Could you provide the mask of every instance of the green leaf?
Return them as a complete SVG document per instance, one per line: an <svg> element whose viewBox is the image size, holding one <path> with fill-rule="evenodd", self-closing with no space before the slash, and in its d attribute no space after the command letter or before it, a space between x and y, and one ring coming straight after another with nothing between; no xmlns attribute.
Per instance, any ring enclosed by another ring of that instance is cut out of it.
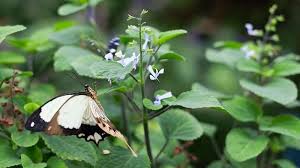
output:
<svg viewBox="0 0 300 168"><path fill-rule="evenodd" d="M171 105L178 106L195 109L196 108L203 108L218 107L222 108L221 104L219 103L217 99L211 96L205 95L198 91L192 90L193 91L189 91L181 93L178 97L176 101L172 102Z"/></svg>
<svg viewBox="0 0 300 168"><path fill-rule="evenodd" d="M93 63L97 62L102 60L102 58L98 56L90 55L91 56L84 57L80 57L71 62L71 65L73 68L79 75L93 78L94 77L95 77L90 67Z"/></svg>
<svg viewBox="0 0 300 168"><path fill-rule="evenodd" d="M266 148L269 141L268 137L264 135L256 135L258 134L252 131L236 128L237 129L232 129L228 134L226 138L226 149L228 153L235 161L242 162L248 160L257 156L258 155Z"/></svg>
<svg viewBox="0 0 300 168"><path fill-rule="evenodd" d="M52 136L44 135L43 133L42 137L47 147L58 156L65 160L72 160L83 161L90 164L94 166L96 163L97 159L97 155L95 149L92 145L91 143L88 143L82 139L78 139L77 137L73 136Z"/></svg>
<svg viewBox="0 0 300 168"><path fill-rule="evenodd" d="M215 43L214 42L214 47L218 48L222 48L220 47L225 48L240 49L242 47L242 43L234 41L219 41Z"/></svg>
<svg viewBox="0 0 300 168"><path fill-rule="evenodd" d="M44 104L46 102L52 98L56 95L56 90L54 86L49 84L33 84L31 88L30 89L28 97L33 102L35 102L39 104L40 105Z"/></svg>
<svg viewBox="0 0 300 168"><path fill-rule="evenodd" d="M21 147L30 147L34 145L38 142L39 138L39 135L34 133L30 133L32 132L25 130L21 132L17 131L16 131L11 134L11 138L13 142L17 145Z"/></svg>
<svg viewBox="0 0 300 168"><path fill-rule="evenodd" d="M4 52L0 52L0 64L21 64L25 62L26 61L23 55L18 54L13 52L7 51L2 51Z"/></svg>
<svg viewBox="0 0 300 168"><path fill-rule="evenodd" d="M49 35L49 40L51 40L57 43L65 45L79 44L82 39L93 35L94 33L93 29L89 27L85 26L72 26L74 27L67 28L53 33Z"/></svg>
<svg viewBox="0 0 300 168"><path fill-rule="evenodd" d="M26 29L27 28L21 25L16 25L14 26L0 26L0 43L9 35L15 33Z"/></svg>
<svg viewBox="0 0 300 168"><path fill-rule="evenodd" d="M299 139L294 138L290 136L281 136L281 141L284 145L286 147L293 148L299 150L300 150L300 143Z"/></svg>
<svg viewBox="0 0 300 168"><path fill-rule="evenodd" d="M213 162L209 164L207 168L232 168L229 164L221 160L217 160L219 161L213 161Z"/></svg>
<svg viewBox="0 0 300 168"><path fill-rule="evenodd" d="M265 131L269 131L274 132L285 135L293 137L297 139L300 139L300 121L297 117L290 115L278 115L280 116L272 117L263 117L259 122L260 130Z"/></svg>
<svg viewBox="0 0 300 168"><path fill-rule="evenodd" d="M159 45L163 44L170 40L179 36L187 33L187 31L185 30L179 29L177 30L173 30L162 32L159 33L159 37L158 42Z"/></svg>
<svg viewBox="0 0 300 168"><path fill-rule="evenodd" d="M283 60L285 61L276 62L273 67L274 71L274 76L288 76L298 74L300 73L300 64L295 61L289 60Z"/></svg>
<svg viewBox="0 0 300 168"><path fill-rule="evenodd" d="M21 160L17 157L16 152L15 150L14 152L9 142L6 140L2 138L0 138L0 163L1 167L10 167L14 166L19 165L21 164Z"/></svg>
<svg viewBox="0 0 300 168"><path fill-rule="evenodd" d="M172 139L185 140L193 140L199 138L203 133L203 129L201 125L196 118L187 112L179 109L173 109L175 110L170 110L164 113L158 117L161 128L166 138Z"/></svg>
<svg viewBox="0 0 300 168"><path fill-rule="evenodd" d="M68 167L65 162L61 159L55 156L52 156L52 157L48 159L47 163L47 167L50 168L68 168Z"/></svg>
<svg viewBox="0 0 300 168"><path fill-rule="evenodd" d="M203 129L205 135L209 136L210 137L214 137L215 134L217 130L217 127L215 125L203 122L200 122L201 125Z"/></svg>
<svg viewBox="0 0 300 168"><path fill-rule="evenodd" d="M27 156L31 158L32 161L36 163L44 161L43 160L43 154L42 150L37 146L39 145L35 145L31 147L21 148L21 152L22 154L26 154Z"/></svg>
<svg viewBox="0 0 300 168"><path fill-rule="evenodd" d="M223 94L223 93L216 91L210 89L198 83L194 83L192 86L192 91L199 91L201 94L214 97L217 98L228 98L229 96Z"/></svg>
<svg viewBox="0 0 300 168"><path fill-rule="evenodd" d="M88 59L87 63L96 57L98 57L98 56L91 52L87 50L74 46L63 46L56 51L54 57L54 67L55 71L62 71L71 70L73 62L74 62L73 68L74 67L82 73L84 74L88 73L86 69L88 67L83 68L82 66L78 65L79 63L77 62L80 61L84 60L82 59L79 60L79 58L84 58ZM89 68L92 65L88 65ZM92 58L87 58L89 57L94 57ZM80 71L82 68L82 72Z"/></svg>
<svg viewBox="0 0 300 168"><path fill-rule="evenodd" d="M251 59L241 59L239 62L238 60L237 69L244 72L248 72L259 73L257 74L261 73L261 68L260 66L255 60Z"/></svg>
<svg viewBox="0 0 300 168"><path fill-rule="evenodd" d="M104 61L99 61L93 64L92 64L90 68L93 74L94 78L103 79L124 79L126 75L130 73L131 72L133 68L132 64L126 65L128 66L124 67L120 64L116 62L110 61L106 61L102 60Z"/></svg>
<svg viewBox="0 0 300 168"><path fill-rule="evenodd" d="M0 67L0 82L4 80L13 76L14 70L10 68Z"/></svg>
<svg viewBox="0 0 300 168"><path fill-rule="evenodd" d="M153 104L153 103L150 99L144 98L143 101L144 108L145 106L147 109L154 110L158 110L162 108L163 106L161 105L157 105Z"/></svg>
<svg viewBox="0 0 300 168"><path fill-rule="evenodd" d="M206 57L208 61L216 63L224 64L232 68L234 68L238 62L241 58L244 58L244 53L239 50L235 49L232 49L227 48L220 50L208 49L206 52Z"/></svg>
<svg viewBox="0 0 300 168"><path fill-rule="evenodd" d="M297 89L294 83L288 79L282 78L275 78L270 81L262 86L247 80L240 80L240 84L243 88L248 90L254 93L259 96L270 99L274 101L283 105L285 105L294 101L297 97Z"/></svg>
<svg viewBox="0 0 300 168"><path fill-rule="evenodd" d="M101 2L103 2L103 0L89 0L89 5L94 6L95 6Z"/></svg>
<svg viewBox="0 0 300 168"><path fill-rule="evenodd" d="M86 8L87 6L87 4L84 4L80 5L68 3L69 4L65 4L59 7L58 9L58 13L60 16L64 16L72 14L77 12L81 10Z"/></svg>
<svg viewBox="0 0 300 168"><path fill-rule="evenodd" d="M33 163L29 157L24 154L21 154L21 160L23 168L43 168L47 166L47 164L45 163L36 163L38 164Z"/></svg>
<svg viewBox="0 0 300 168"><path fill-rule="evenodd" d="M24 109L27 113L26 114L30 115L31 114L40 107L38 104L34 103L28 103L24 105Z"/></svg>
<svg viewBox="0 0 300 168"><path fill-rule="evenodd" d="M223 102L223 106L228 113L237 120L244 122L252 121L256 121L259 117L261 117L263 113L261 108L253 101L244 97L239 97L237 96L232 99L233 100L228 100Z"/></svg>
<svg viewBox="0 0 300 168"><path fill-rule="evenodd" d="M98 162L96 167L99 168L105 167L106 168L150 168L150 162L147 156L143 154L139 154L138 157L134 157L128 150L120 147L114 147L110 149L110 154L104 155L106 154L101 154L101 155Z"/></svg>
<svg viewBox="0 0 300 168"><path fill-rule="evenodd" d="M288 160L284 159L281 159L273 161L273 164L279 166L279 168L297 168L297 166L292 162Z"/></svg>
<svg viewBox="0 0 300 168"><path fill-rule="evenodd" d="M97 95L100 95L98 96L102 95L109 94L116 91L122 92L127 89L125 86L113 86L109 88L102 88L98 90L97 91Z"/></svg>
<svg viewBox="0 0 300 168"><path fill-rule="evenodd" d="M185 58L181 55L177 53L173 52L169 52L165 53L159 56L159 59L162 60L164 59L171 60L171 59L181 61L185 61Z"/></svg>

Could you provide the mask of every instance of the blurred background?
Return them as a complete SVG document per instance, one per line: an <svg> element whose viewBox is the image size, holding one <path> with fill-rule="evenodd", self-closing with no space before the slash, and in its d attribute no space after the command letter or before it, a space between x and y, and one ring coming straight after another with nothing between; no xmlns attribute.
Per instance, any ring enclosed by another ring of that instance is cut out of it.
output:
<svg viewBox="0 0 300 168"><path fill-rule="evenodd" d="M182 28L188 31L187 36L182 37L172 42L172 49L186 57L186 62L171 62L166 65L166 75L162 76L159 88L164 89L172 90L174 94L191 89L192 84L197 82L214 89L227 93L232 94L240 92L240 88L234 72L222 65L214 64L209 64L205 57L205 50L209 47L213 47L213 43L219 40L234 40L245 41L249 38L244 27L245 23L252 23L258 28L262 28L268 17L268 9L275 1L279 7L279 12L285 16L285 22L279 26L278 33L281 39L280 43L283 47L283 53L289 52L300 53L300 0L283 0L279 1L259 0L151 0L106 0L96 7L96 21L99 28L103 35L103 39L108 41L116 35L123 34L128 24L126 21L128 14L137 14L143 9L149 10L146 20L148 25L158 28L162 31ZM0 25L10 25L21 24L26 26L30 32L49 23L65 19L84 20L85 14L84 12L66 17L58 16L57 11L58 7L66 2L63 0L1 0L0 5ZM224 137L232 125L232 119L226 115L212 110L199 110L192 113L199 118L199 120L219 125L217 137L218 142L221 147L224 145ZM212 151L210 141L204 137L194 143L190 150L197 155L197 160L194 164L198 166L202 166L206 165L217 158L215 152L205 153L201 151ZM47 82L56 83L64 83L60 81L57 81L52 72L37 72L35 77L43 78L47 75ZM57 84L58 89L62 90L66 89L66 85L61 84ZM299 89L299 77L295 76L293 78ZM67 86L80 87L79 83ZM276 107L271 108L280 111L280 107Z"/></svg>

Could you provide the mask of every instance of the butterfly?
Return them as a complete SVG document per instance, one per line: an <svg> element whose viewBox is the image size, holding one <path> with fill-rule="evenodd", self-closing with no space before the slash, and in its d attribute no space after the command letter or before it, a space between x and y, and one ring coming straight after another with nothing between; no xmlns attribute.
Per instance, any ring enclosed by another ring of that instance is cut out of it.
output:
<svg viewBox="0 0 300 168"><path fill-rule="evenodd" d="M109 136L116 137L124 141L135 157L137 155L128 144L127 141L120 131L119 132L105 114L104 109L100 103L97 99L97 93L89 86L85 84L85 91L76 93L66 94L55 97L44 104L40 107L30 116L26 122L25 127L28 130L35 132L44 132L50 135L75 135L79 138L83 138L87 141L92 141L98 145L100 141Z"/></svg>

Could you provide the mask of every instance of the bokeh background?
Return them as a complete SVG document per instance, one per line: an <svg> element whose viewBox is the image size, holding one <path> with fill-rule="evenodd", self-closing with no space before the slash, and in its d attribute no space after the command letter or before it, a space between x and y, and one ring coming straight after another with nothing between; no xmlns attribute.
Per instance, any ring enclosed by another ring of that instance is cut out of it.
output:
<svg viewBox="0 0 300 168"><path fill-rule="evenodd" d="M205 59L205 51L208 47L212 47L214 42L221 40L232 40L245 41L249 39L244 28L244 24L248 22L253 23L258 29L264 26L268 16L268 8L275 2L280 6L278 11L284 15L287 20L279 26L278 33L281 39L280 43L283 47L283 53L291 51L295 53L300 53L300 0L280 0L274 1L264 0L106 0L96 7L96 22L103 35L103 39L107 40L119 34L123 34L128 24L126 20L128 14L137 14L143 9L149 10L146 20L149 25L160 29L161 31L180 28L185 29L189 32L186 36L175 40L172 44L174 50L186 57L186 62L171 62L167 64L166 71L167 75L163 75L161 79L160 88L165 89L172 90L175 94L184 91L189 90L192 84L196 82L202 83L210 88L232 94L240 92L240 88L237 81L237 74L224 66L210 63ZM57 11L58 7L66 2L63 0L0 0L0 25L7 25L22 24L29 28L28 31L32 31L52 22L67 19L84 20L85 14L84 12L66 17L58 16ZM218 142L221 147L224 145L224 137L233 124L232 119L225 114L211 110L201 110L192 112L200 121L204 121L215 124L219 126L217 137ZM194 143L190 150L197 155L197 160L193 164L201 167L206 165L217 158L208 139L204 137ZM35 78L39 78L47 82L55 83L60 90L71 90L80 87L80 84L71 83L62 77L63 74L59 77L50 70L46 72L43 71L39 72L37 67ZM294 151L287 151L284 155L287 157L295 157ZM291 77L296 83L299 89L299 76ZM275 106L270 108L276 111L281 111L280 107ZM45 58L41 56L40 59Z"/></svg>

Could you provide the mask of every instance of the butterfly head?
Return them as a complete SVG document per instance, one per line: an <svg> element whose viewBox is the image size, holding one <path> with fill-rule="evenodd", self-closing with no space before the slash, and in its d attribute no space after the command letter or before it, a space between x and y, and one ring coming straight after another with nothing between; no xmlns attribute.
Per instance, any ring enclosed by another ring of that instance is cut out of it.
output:
<svg viewBox="0 0 300 168"><path fill-rule="evenodd" d="M90 94L88 95L90 96L94 99L96 100L97 98L97 92L90 87L90 86L86 84L84 85L86 93Z"/></svg>

